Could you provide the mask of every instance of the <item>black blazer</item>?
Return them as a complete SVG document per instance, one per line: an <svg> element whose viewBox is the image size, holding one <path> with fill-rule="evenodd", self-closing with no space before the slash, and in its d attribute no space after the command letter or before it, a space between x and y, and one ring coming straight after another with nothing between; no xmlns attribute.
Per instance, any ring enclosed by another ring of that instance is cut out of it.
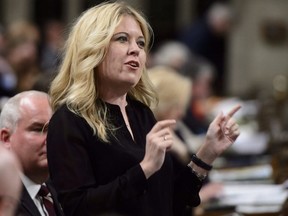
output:
<svg viewBox="0 0 288 216"><path fill-rule="evenodd" d="M39 211L24 185L23 184L22 194L20 198L19 204L16 212L15 216L41 216L40 212ZM58 201L56 192L49 182L46 182L46 184L51 194L53 201L55 209L56 215L59 216L64 216L64 214L60 205Z"/></svg>

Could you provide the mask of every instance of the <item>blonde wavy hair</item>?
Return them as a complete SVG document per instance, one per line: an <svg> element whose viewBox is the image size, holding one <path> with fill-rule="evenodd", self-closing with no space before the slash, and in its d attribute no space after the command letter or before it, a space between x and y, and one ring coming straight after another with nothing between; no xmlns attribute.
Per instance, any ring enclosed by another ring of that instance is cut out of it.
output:
<svg viewBox="0 0 288 216"><path fill-rule="evenodd" d="M96 135L103 141L108 141L108 130L113 132L115 128L112 126L107 117L107 108L99 96L99 89L97 85L97 68L106 56L110 41L116 29L120 22L122 17L128 15L134 17L139 24L145 39L145 52L147 53L151 45L151 39L153 35L152 29L142 14L130 6L123 2L105 2L89 9L82 14L73 26L65 46L65 50L62 64L59 72L51 84L49 93L51 97L51 105L54 112L62 105L66 104L69 109L76 114L84 118L93 130L94 135ZM137 85L128 92L128 96L140 101L148 106L158 101L156 95L148 76L145 68Z"/></svg>

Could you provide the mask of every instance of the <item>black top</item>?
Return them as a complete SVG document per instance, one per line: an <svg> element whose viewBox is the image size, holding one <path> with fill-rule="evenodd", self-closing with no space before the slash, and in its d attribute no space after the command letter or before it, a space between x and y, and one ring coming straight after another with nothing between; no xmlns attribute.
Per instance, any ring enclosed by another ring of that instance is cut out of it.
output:
<svg viewBox="0 0 288 216"><path fill-rule="evenodd" d="M92 130L84 119L76 115L64 105L56 111L50 120L47 138L48 160L51 178L59 196L59 200L66 215L99 215L103 213L112 212L118 215L149 216L180 216L180 212L187 204L194 206L199 205L200 201L198 194L202 184L193 173L185 166L175 169L172 156L167 152L163 167L147 180L139 163L144 159L146 136L156 122L153 114L149 108L141 103L133 100L129 100L126 109L135 140L133 140L127 128L119 107L117 105L107 104L109 118L117 129L114 136L110 136L110 143L104 143L92 134Z"/></svg>

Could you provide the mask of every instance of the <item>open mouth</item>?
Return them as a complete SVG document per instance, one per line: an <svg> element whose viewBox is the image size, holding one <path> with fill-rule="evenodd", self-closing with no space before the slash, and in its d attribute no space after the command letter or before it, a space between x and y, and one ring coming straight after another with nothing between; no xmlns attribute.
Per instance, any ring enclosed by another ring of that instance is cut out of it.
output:
<svg viewBox="0 0 288 216"><path fill-rule="evenodd" d="M138 68L139 67L139 63L136 61L130 61L127 63L126 64L134 68Z"/></svg>

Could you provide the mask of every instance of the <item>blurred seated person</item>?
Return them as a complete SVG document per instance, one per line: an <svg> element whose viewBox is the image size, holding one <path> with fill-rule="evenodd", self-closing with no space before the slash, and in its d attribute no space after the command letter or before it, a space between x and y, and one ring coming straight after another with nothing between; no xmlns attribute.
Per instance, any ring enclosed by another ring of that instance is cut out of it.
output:
<svg viewBox="0 0 288 216"><path fill-rule="evenodd" d="M190 70L194 63L195 63L196 57L189 49L187 45L178 41L174 40L169 40L161 43L155 50L151 55L151 59L150 61L151 67L154 66L167 66L172 68L183 75L188 76L190 76L191 70Z"/></svg>
<svg viewBox="0 0 288 216"><path fill-rule="evenodd" d="M12 67L9 63L4 57L0 56L0 98L9 97L15 95L17 83L17 77Z"/></svg>
<svg viewBox="0 0 288 216"><path fill-rule="evenodd" d="M207 131L209 124L207 121L206 116L207 113L210 109L210 102L213 100L206 100L214 95L213 90L213 84L216 75L214 66L206 60L192 53L189 49L187 45L179 41L173 40L169 40L171 41L166 41L161 44L157 48L152 55L151 66L166 66L170 67L174 69L179 73L188 77L192 80L193 84L192 89L192 99L185 115L183 121L194 134L203 134Z"/></svg>
<svg viewBox="0 0 288 216"><path fill-rule="evenodd" d="M14 152L22 165L23 171L20 175L23 185L23 189L20 202L17 210L16 215L34 216L45 215L63 215L61 208L57 201L56 194L53 188L48 181L48 167L46 151L46 139L48 124L52 114L52 110L49 103L49 98L46 93L37 91L24 91L12 97L6 102L0 115L0 140L1 144L12 152Z"/></svg>
<svg viewBox="0 0 288 216"><path fill-rule="evenodd" d="M59 20L50 19L44 24L43 35L43 40L41 46L40 62L41 66L41 70L45 73L50 73L50 72L54 73L58 68L61 58L61 52L64 45L65 38L64 37L64 24Z"/></svg>
<svg viewBox="0 0 288 216"><path fill-rule="evenodd" d="M175 119L177 123L175 130L179 130L178 125L185 114L191 95L192 83L190 79L177 73L174 69L168 67L162 66L157 66L149 69L148 71L149 77L154 85L155 89L158 94L159 99L159 103L156 108L152 109L155 116L158 121L165 119ZM171 149L172 153L174 153L180 163L186 164L190 160L190 156L195 152L191 152L188 143L184 143L176 134L172 134L174 135L174 144ZM210 183L206 184L201 188L200 193L201 203L206 202L218 195L222 187L220 183ZM194 140L190 140L190 145L196 144L198 146L204 142L204 137L193 136Z"/></svg>
<svg viewBox="0 0 288 216"><path fill-rule="evenodd" d="M0 215L3 216L13 216L15 213L19 198L20 198L21 188L21 181L19 175L21 168L20 164L18 160L13 153L4 148L1 144L0 146Z"/></svg>
<svg viewBox="0 0 288 216"><path fill-rule="evenodd" d="M156 108L153 108L152 110L157 120L160 121L166 119L174 119L179 122L183 118L191 96L191 92L192 82L188 78L183 76L179 74L173 69L168 67L162 66L155 66L148 70L149 77L154 85L159 98L159 102ZM190 156L187 148L184 143L178 139L175 133L174 136L174 144L171 150L175 153L177 157L181 162L185 164L189 162Z"/></svg>
<svg viewBox="0 0 288 216"><path fill-rule="evenodd" d="M188 46L192 53L208 60L215 66L215 71L217 75L215 78L215 82L213 82L213 86L214 90L217 95L221 96L225 95L226 73L225 69L227 61L226 57L227 53L227 41L230 30L231 30L233 14L229 4L223 2L215 1L210 6L205 14L194 21L191 25L184 28L180 33L178 37L180 41Z"/></svg>
<svg viewBox="0 0 288 216"><path fill-rule="evenodd" d="M17 78L13 69L6 59L5 55L4 57L6 47L7 45L7 39L6 30L3 25L2 27L0 24L0 99L13 96L15 94L14 90L15 91L17 83ZM3 106L1 105L0 109Z"/></svg>
<svg viewBox="0 0 288 216"><path fill-rule="evenodd" d="M214 105L215 101L219 100L214 96L213 87L212 87L215 77L215 70L212 64L205 60L206 59L197 58L197 60L190 68L190 72L189 76L193 82L192 91L192 97L185 116L184 117L183 121L194 134L205 134L208 129L210 119L207 118Z"/></svg>
<svg viewBox="0 0 288 216"><path fill-rule="evenodd" d="M31 90L34 83L40 73L38 58L39 33L38 28L34 24L27 22L22 21L20 22L14 22L7 27L6 39L7 38L5 51L3 55L11 71L16 77L16 81L15 94L22 91Z"/></svg>

